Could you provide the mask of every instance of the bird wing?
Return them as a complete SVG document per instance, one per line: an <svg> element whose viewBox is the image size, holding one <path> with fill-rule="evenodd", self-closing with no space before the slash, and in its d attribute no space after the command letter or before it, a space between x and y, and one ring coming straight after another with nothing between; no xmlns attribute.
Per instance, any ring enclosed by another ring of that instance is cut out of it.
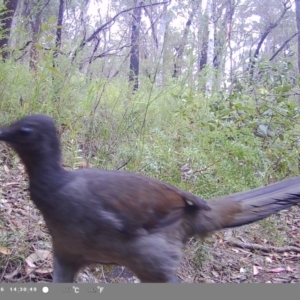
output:
<svg viewBox="0 0 300 300"><path fill-rule="evenodd" d="M149 231L173 224L181 219L186 210L195 211L202 209L209 210L210 208L204 200L190 193L184 191L169 184L137 174L128 172L99 170L95 169L88 169L73 172L76 176L76 182L86 182L84 189L88 189L89 199L85 199L86 203L96 210L114 226L120 230L133 232L142 229Z"/></svg>

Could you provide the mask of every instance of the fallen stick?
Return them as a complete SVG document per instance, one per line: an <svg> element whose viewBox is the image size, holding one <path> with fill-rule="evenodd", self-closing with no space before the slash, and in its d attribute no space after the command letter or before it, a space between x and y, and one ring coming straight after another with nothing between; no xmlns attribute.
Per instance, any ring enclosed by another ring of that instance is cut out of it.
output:
<svg viewBox="0 0 300 300"><path fill-rule="evenodd" d="M289 252L294 251L292 252L300 253L300 249L299 247L291 246L283 247L267 246L263 246L258 244L248 243L243 243L236 241L227 241L226 243L232 246L233 246L241 248L245 248L253 250L260 250L266 252L279 252L277 253Z"/></svg>

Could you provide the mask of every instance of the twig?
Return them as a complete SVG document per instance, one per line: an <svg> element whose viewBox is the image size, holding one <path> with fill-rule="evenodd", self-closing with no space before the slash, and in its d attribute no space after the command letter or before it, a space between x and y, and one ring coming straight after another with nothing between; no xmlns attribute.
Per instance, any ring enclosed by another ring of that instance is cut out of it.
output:
<svg viewBox="0 0 300 300"><path fill-rule="evenodd" d="M125 267L120 267L123 269L121 271L116 278L112 279L110 283L112 283L116 282L117 279L120 278L120 277L124 271Z"/></svg>
<svg viewBox="0 0 300 300"><path fill-rule="evenodd" d="M45 261L40 264L40 265L33 268L24 276L15 280L11 280L14 282L21 282L27 278L32 274L38 269L45 265L45 264L49 262L46 259Z"/></svg>
<svg viewBox="0 0 300 300"><path fill-rule="evenodd" d="M85 45L91 41L103 30L104 30L113 23L114 23L117 18L122 14L126 13L135 9L136 8L146 8L144 7L166 4L169 2L167 1L163 2L160 2L148 4L143 5L135 7L131 7L127 9L125 9L120 12L119 12L113 17L110 20L103 24L98 28L87 38L81 41L80 45L78 47L74 52L72 56L72 60L74 60L77 54Z"/></svg>
<svg viewBox="0 0 300 300"><path fill-rule="evenodd" d="M203 173L213 166L217 164L221 159L221 157L206 167L198 170L198 169L193 172L195 173Z"/></svg>
<svg viewBox="0 0 300 300"><path fill-rule="evenodd" d="M104 272L104 266L102 266L101 269L102 273L102 277L103 277L105 283L107 283L107 282Z"/></svg>
<svg viewBox="0 0 300 300"><path fill-rule="evenodd" d="M132 157L130 157L127 161L122 164L121 166L117 167L117 170L119 170L123 168L131 161Z"/></svg>
<svg viewBox="0 0 300 300"><path fill-rule="evenodd" d="M291 246L282 247L268 246L263 246L258 244L248 243L243 243L235 241L227 241L227 245L228 244L232 246L254 250L260 250L266 252L276 252L280 253L293 251L294 252L300 253L300 249L299 247Z"/></svg>
<svg viewBox="0 0 300 300"><path fill-rule="evenodd" d="M269 61L271 61L276 57L279 52L283 50L286 45L296 36L298 35L298 32L295 33L285 41L277 51L273 54L271 58L269 58Z"/></svg>

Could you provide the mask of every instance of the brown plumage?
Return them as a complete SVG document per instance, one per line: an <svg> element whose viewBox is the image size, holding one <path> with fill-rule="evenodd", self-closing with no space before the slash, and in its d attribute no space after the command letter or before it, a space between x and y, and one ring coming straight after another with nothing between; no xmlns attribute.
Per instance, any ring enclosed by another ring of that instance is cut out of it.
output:
<svg viewBox="0 0 300 300"><path fill-rule="evenodd" d="M181 249L188 238L198 234L204 236L213 231L252 223L300 202L300 177L284 181L268 186L207 201L166 183L137 174L128 172L87 169L68 171L62 168L60 144L52 118L44 115L33 115L24 118L0 130L0 140L7 142L18 154L25 165L29 178L29 188L32 201L42 213L52 238L54 261L53 282L72 282L80 269L92 263L115 264L122 265L130 269L143 282L177 282L176 271L182 255Z"/></svg>

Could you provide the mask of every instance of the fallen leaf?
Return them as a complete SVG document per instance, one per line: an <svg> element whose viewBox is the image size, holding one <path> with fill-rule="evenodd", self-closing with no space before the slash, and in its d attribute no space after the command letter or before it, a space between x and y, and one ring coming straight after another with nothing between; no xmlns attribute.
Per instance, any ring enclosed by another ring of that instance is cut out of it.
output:
<svg viewBox="0 0 300 300"><path fill-rule="evenodd" d="M267 257L265 258L266 262L271 263L272 263L272 259L269 257Z"/></svg>
<svg viewBox="0 0 300 300"><path fill-rule="evenodd" d="M24 227L24 226L20 220L18 219L13 219L12 217L11 221L16 227L20 229Z"/></svg>
<svg viewBox="0 0 300 300"><path fill-rule="evenodd" d="M253 267L253 274L254 276L258 274L259 273L258 269L254 264Z"/></svg>
<svg viewBox="0 0 300 300"><path fill-rule="evenodd" d="M10 273L5 275L4 278L9 280L13 278L15 276L19 274L20 268L19 266L17 269Z"/></svg>
<svg viewBox="0 0 300 300"><path fill-rule="evenodd" d="M229 240L232 236L232 229L226 231L222 234L224 234L224 238L225 240Z"/></svg>
<svg viewBox="0 0 300 300"><path fill-rule="evenodd" d="M254 236L253 239L253 240L255 243L259 243L260 240L256 237L258 236Z"/></svg>
<svg viewBox="0 0 300 300"><path fill-rule="evenodd" d="M18 165L17 167L20 171L24 172L25 170L24 165Z"/></svg>
<svg viewBox="0 0 300 300"><path fill-rule="evenodd" d="M289 272L293 272L293 269L289 266L287 266L286 271Z"/></svg>
<svg viewBox="0 0 300 300"><path fill-rule="evenodd" d="M205 279L205 283L215 283L215 281L211 279ZM134 280L134 283L139 283L139 281L136 282L136 280Z"/></svg>
<svg viewBox="0 0 300 300"><path fill-rule="evenodd" d="M2 166L4 167L4 171L7 173L11 172L10 171L7 165Z"/></svg>
<svg viewBox="0 0 300 300"><path fill-rule="evenodd" d="M271 257L273 261L278 261L276 260L281 261L282 260L282 256L276 253L272 253L271 255L270 253L270 259Z"/></svg>
<svg viewBox="0 0 300 300"><path fill-rule="evenodd" d="M0 244L0 253L5 254L3 255L7 255L11 254L10 250L6 247L5 247Z"/></svg>
<svg viewBox="0 0 300 300"><path fill-rule="evenodd" d="M247 258L241 258L240 261L242 263L245 265L250 264L250 260Z"/></svg>
<svg viewBox="0 0 300 300"><path fill-rule="evenodd" d="M6 215L10 215L12 211L12 206L8 203L5 204L6 210Z"/></svg>
<svg viewBox="0 0 300 300"><path fill-rule="evenodd" d="M35 276L33 273L35 269L33 268L28 267L30 266L25 266L25 273L27 277L30 273L30 277L32 278L36 277Z"/></svg>
<svg viewBox="0 0 300 300"><path fill-rule="evenodd" d="M216 271L212 271L212 273L214 276L215 277L219 277L219 275Z"/></svg>
<svg viewBox="0 0 300 300"><path fill-rule="evenodd" d="M51 268L39 268L35 270L36 273L42 275L48 274L52 273L53 269Z"/></svg>
<svg viewBox="0 0 300 300"><path fill-rule="evenodd" d="M25 260L29 267L34 268L36 267L35 263L39 261L42 261L47 260L47 259L50 255L50 251L46 250L36 250L36 251L27 257L26 260Z"/></svg>
<svg viewBox="0 0 300 300"><path fill-rule="evenodd" d="M278 273L286 271L285 268L278 267L280 268L276 268L268 270L267 272L272 273Z"/></svg>

